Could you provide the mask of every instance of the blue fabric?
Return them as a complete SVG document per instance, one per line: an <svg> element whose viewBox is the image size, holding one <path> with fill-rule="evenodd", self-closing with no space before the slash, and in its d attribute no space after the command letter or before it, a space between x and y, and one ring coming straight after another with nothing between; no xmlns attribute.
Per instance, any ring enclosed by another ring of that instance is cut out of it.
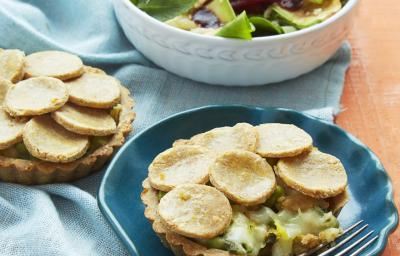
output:
<svg viewBox="0 0 400 256"><path fill-rule="evenodd" d="M331 120L334 112L338 110L343 86L344 74L350 61L350 50L348 45L344 45L331 60L323 66L308 74L297 79L281 83L253 88L230 88L205 85L175 76L158 68L142 56L127 40L117 23L109 0L32 0L28 1L0 0L0 48L19 48L28 54L37 51L53 49L68 51L79 55L86 64L102 68L119 78L132 91L136 101L137 118L134 123L136 132L171 114L182 110L207 104L232 103L287 107L302 110L313 109L312 114ZM14 184L0 183L0 255L126 255L125 250L98 210L95 196L103 171L71 184L59 184L28 187Z"/></svg>

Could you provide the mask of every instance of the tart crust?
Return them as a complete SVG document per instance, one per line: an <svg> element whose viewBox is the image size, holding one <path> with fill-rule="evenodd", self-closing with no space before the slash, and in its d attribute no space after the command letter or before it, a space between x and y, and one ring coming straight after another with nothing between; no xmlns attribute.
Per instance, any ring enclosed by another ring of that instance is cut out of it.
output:
<svg viewBox="0 0 400 256"><path fill-rule="evenodd" d="M135 114L133 110L134 102L130 95L129 90L121 85L121 102L122 108L120 116L120 120L116 132L105 145L101 146L93 152L73 162L67 163L53 163L41 161L34 161L0 156L0 180L16 183L33 185L34 184L44 184L60 182L67 182L84 177L95 171L100 169L112 155L115 149L121 146L125 141L125 137L132 129L131 123L135 118Z"/></svg>

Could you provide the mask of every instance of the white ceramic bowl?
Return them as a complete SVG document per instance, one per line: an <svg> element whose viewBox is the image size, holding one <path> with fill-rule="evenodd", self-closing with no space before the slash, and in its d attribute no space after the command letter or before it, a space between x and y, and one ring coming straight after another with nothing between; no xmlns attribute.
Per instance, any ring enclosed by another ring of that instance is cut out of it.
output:
<svg viewBox="0 0 400 256"><path fill-rule="evenodd" d="M211 84L237 86L244 86L259 85L282 81L296 77L312 70L326 62L336 51L347 37L352 24L352 20L358 0L351 0L337 13L324 22L302 30L287 34L255 38L249 41L201 35L175 28L158 21L140 10L128 0L113 0L116 15L126 35L139 51L156 64L173 73L194 80Z"/></svg>

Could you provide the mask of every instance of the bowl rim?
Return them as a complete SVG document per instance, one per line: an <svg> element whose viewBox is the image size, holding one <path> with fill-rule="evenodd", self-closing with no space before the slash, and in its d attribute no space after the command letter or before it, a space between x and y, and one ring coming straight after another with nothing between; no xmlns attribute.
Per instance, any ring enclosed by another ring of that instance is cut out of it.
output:
<svg viewBox="0 0 400 256"><path fill-rule="evenodd" d="M309 34L313 32L321 30L326 27L334 23L342 18L355 8L359 2L359 0L350 0L336 13L323 22L314 25L304 29L299 30L285 34L274 35L270 36L256 37L249 40L245 40L230 38L226 38L215 36L209 36L191 32L171 26L154 18L141 10L129 0L114 0L114 4L115 2L120 1L132 12L139 16L139 17L152 24L170 32L178 36L185 37L192 40L197 40L209 42L220 43L228 43L241 45L259 43L274 42L278 41L282 39L288 39L305 35Z"/></svg>
<svg viewBox="0 0 400 256"><path fill-rule="evenodd" d="M109 206L106 201L106 193L105 189L107 181L116 163L125 150L138 138L149 131L158 127L171 120L183 116L190 115L195 112L213 109L226 108L232 109L237 108L255 111L253 110L264 111L278 111L298 115L304 118L323 123L323 124L335 129L344 135L355 144L360 147L365 149L370 157L375 163L376 169L384 175L387 182L387 193L383 200L391 207L392 217L388 220L388 224L380 231L378 240L379 246L375 250L371 251L369 255L376 255L382 253L388 242L389 237L396 229L399 224L399 212L395 202L393 184L391 178L387 172L378 156L366 145L356 137L334 123L328 121L297 110L279 107L266 107L253 105L237 104L214 104L188 109L168 116L152 124L135 135L125 142L124 144L112 159L108 165L97 192L97 203L101 212L105 218L111 225L118 236L125 245L128 250L135 255L139 255L135 245L131 240Z"/></svg>

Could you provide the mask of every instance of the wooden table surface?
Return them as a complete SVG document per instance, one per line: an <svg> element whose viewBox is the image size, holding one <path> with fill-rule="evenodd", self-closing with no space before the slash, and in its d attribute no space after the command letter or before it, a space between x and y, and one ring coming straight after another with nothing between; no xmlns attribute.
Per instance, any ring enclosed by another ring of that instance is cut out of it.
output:
<svg viewBox="0 0 400 256"><path fill-rule="evenodd" d="M361 1L353 30L350 39L353 50L353 58L351 66L347 73L345 86L342 101L343 112L339 114L336 120L339 125L359 138L366 144L379 156L391 178L395 191L395 199L398 210L400 206L400 96L400 30L399 26L400 18L400 5L398 0L359 0ZM384 252L384 256L395 256L400 255L400 229L398 229L390 236L388 244Z"/></svg>

